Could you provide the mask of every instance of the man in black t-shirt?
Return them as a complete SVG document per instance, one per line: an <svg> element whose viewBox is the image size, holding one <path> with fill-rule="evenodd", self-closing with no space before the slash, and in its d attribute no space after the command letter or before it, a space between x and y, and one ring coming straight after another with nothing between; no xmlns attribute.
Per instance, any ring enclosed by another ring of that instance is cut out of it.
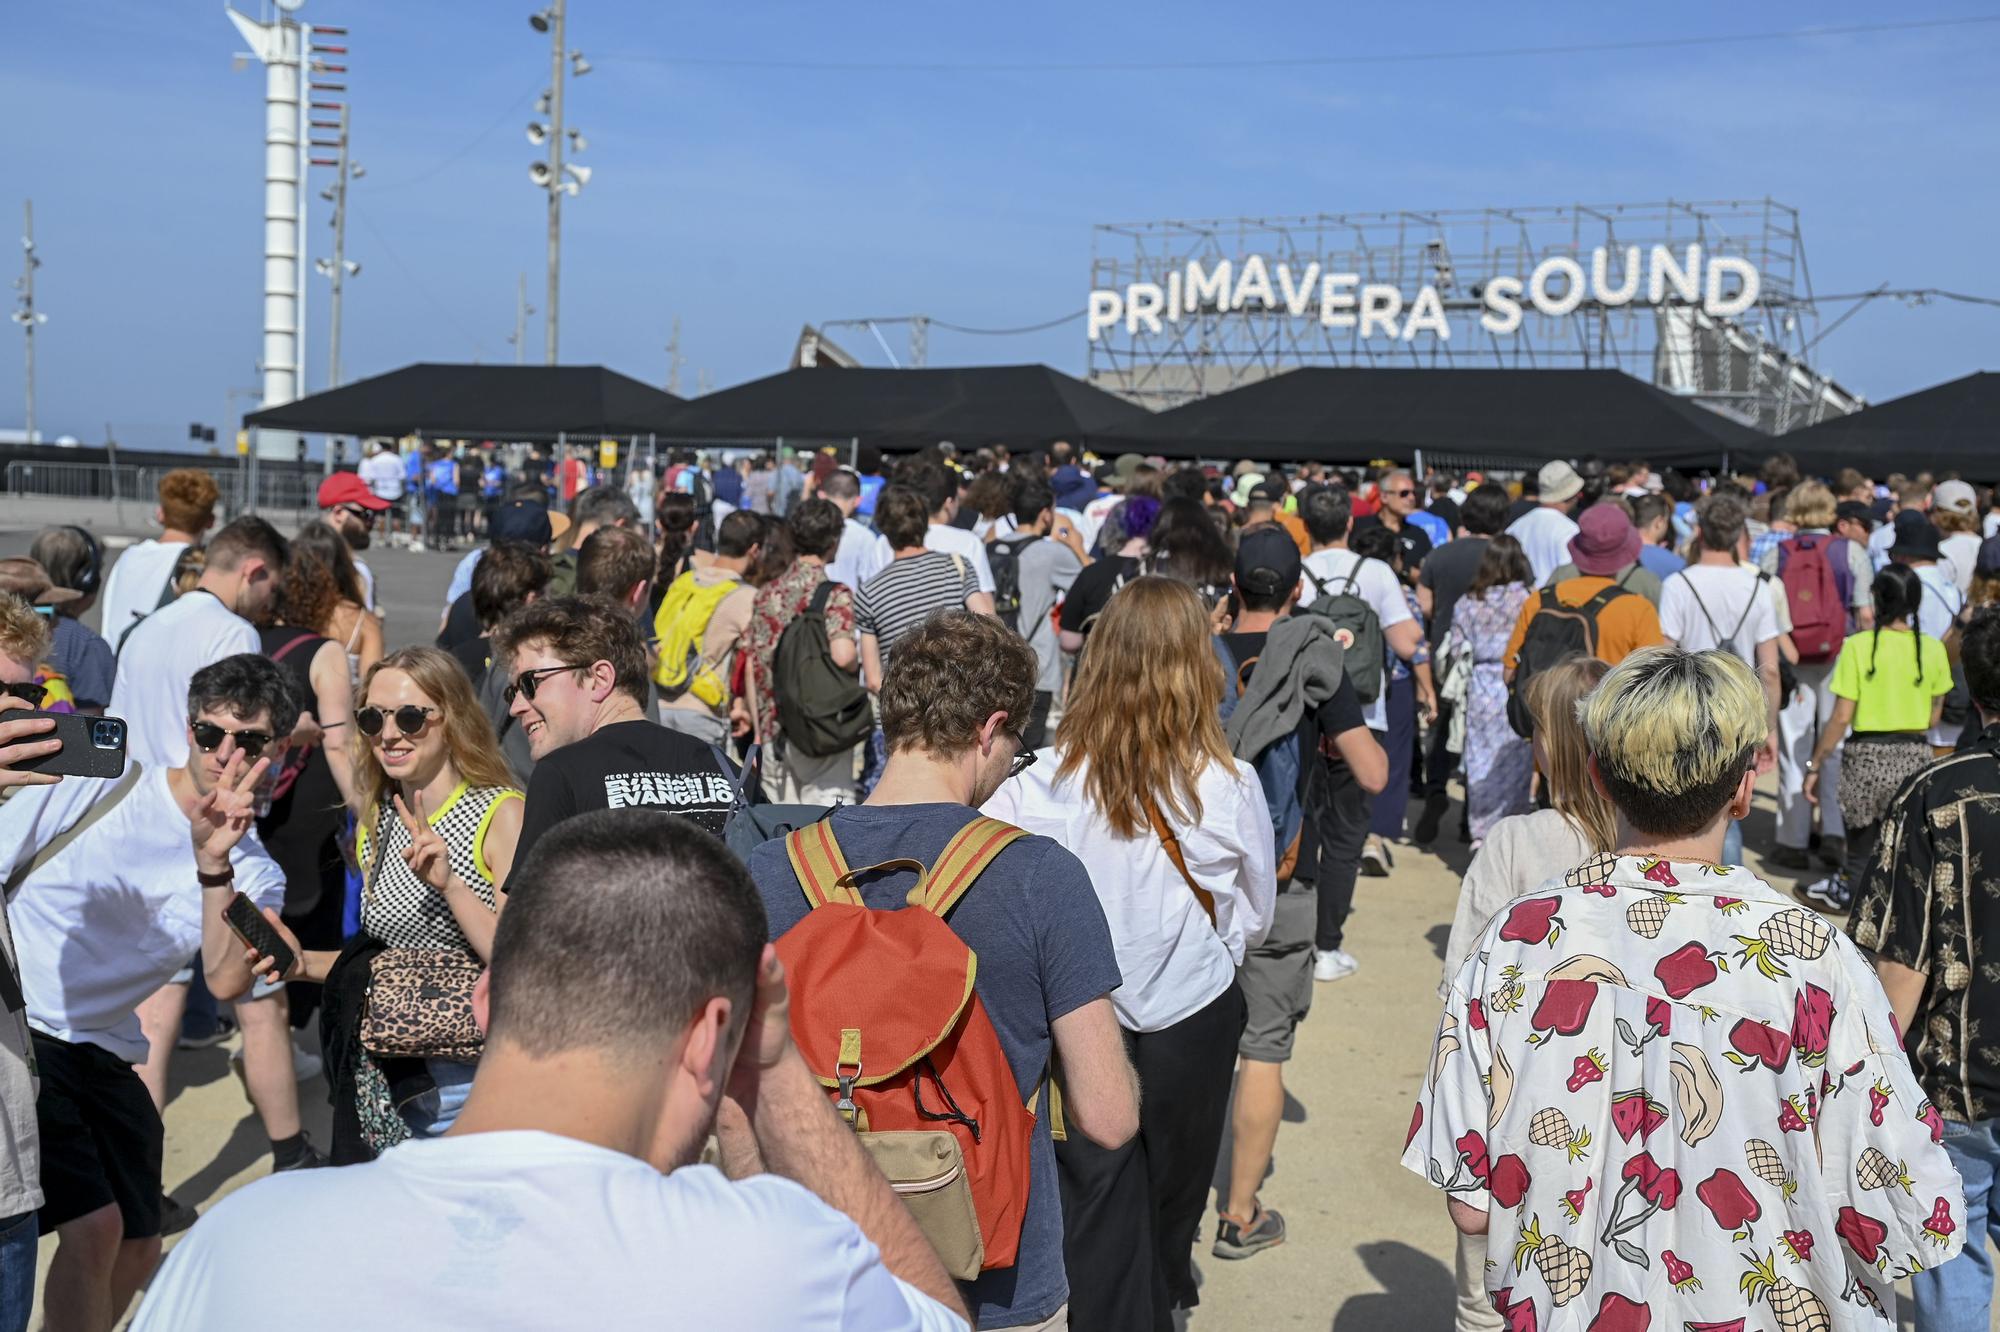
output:
<svg viewBox="0 0 2000 1332"><path fill-rule="evenodd" d="M646 807L684 816L719 838L737 801L735 782L719 752L694 738L663 727L644 713L648 684L644 650L636 622L622 606L598 597L564 597L536 601L513 614L493 632L493 668L510 676L508 712L526 737L537 764L529 781L515 864L543 833L560 821L592 809Z"/></svg>

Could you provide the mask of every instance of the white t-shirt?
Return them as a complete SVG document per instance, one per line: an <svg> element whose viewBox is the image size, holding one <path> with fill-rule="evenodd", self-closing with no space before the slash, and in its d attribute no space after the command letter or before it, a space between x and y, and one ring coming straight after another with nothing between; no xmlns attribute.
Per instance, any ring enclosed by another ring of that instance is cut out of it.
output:
<svg viewBox="0 0 2000 1332"><path fill-rule="evenodd" d="M1892 517L1871 531L1867 544L1868 552L1874 571L1878 572L1890 561L1889 550L1895 543L1895 535Z"/></svg>
<svg viewBox="0 0 2000 1332"><path fill-rule="evenodd" d="M172 794L166 767L148 767L119 803L21 884L8 906L31 1027L68 1042L94 1044L133 1064L144 1062L149 1048L135 1012L137 1005L165 984L202 946L203 900L187 817ZM116 784L113 779L67 779L58 785L23 788L0 808L0 842L9 873L27 863ZM252 829L230 854L238 888L260 907L282 907L286 880Z"/></svg>
<svg viewBox="0 0 2000 1332"><path fill-rule="evenodd" d="M372 612L375 608L374 575L368 565L357 557L352 560L363 595L363 606Z"/></svg>
<svg viewBox="0 0 2000 1332"><path fill-rule="evenodd" d="M1939 546L1943 557L1941 564L1949 567L1953 580L1962 596L1969 596L1982 539L1979 535L1970 533L1955 533L1941 539Z"/></svg>
<svg viewBox="0 0 2000 1332"><path fill-rule="evenodd" d="M1298 607L1308 607L1321 592L1314 579L1330 593L1345 592L1348 576L1354 576L1354 592L1364 600L1376 614L1383 630L1414 619L1393 571L1380 560L1364 559L1342 548L1316 551L1303 560L1307 574L1302 579ZM1373 702L1363 705L1364 722L1371 730L1387 731L1387 698L1388 691L1385 673L1384 686Z"/></svg>
<svg viewBox="0 0 2000 1332"><path fill-rule="evenodd" d="M1568 543L1579 531L1578 525L1561 510L1545 506L1539 506L1512 523L1505 531L1520 543L1532 569L1537 587L1545 585L1551 573L1571 559Z"/></svg>
<svg viewBox="0 0 2000 1332"><path fill-rule="evenodd" d="M833 560L826 565L826 575L829 580L857 590L881 569L878 538L870 529L850 518L845 520L842 535Z"/></svg>
<svg viewBox="0 0 2000 1332"><path fill-rule="evenodd" d="M926 549L943 553L959 555L971 563L979 590L991 595L995 587L984 543L973 532L944 524L931 523L928 528L924 544ZM886 536L877 536L875 542L875 567L878 572L892 562L894 553Z"/></svg>
<svg viewBox="0 0 2000 1332"><path fill-rule="evenodd" d="M401 457L393 451L379 451L362 460L357 467L358 473L378 498L393 501L399 500L403 495L405 480L405 465Z"/></svg>
<svg viewBox="0 0 2000 1332"><path fill-rule="evenodd" d="M1124 983L1110 994L1120 1025L1137 1033L1159 1031L1200 1011L1231 985L1247 951L1269 932L1276 898L1275 859L1271 818L1255 769L1238 759L1231 770L1209 762L1196 782L1203 813L1199 823L1177 831L1189 873L1213 895L1217 917L1213 925L1157 837L1146 827L1134 838L1120 838L1084 793L1083 768L1069 780L1057 781L1060 758L1052 749L1043 751L1037 764L1000 787L981 812L1057 841L1090 867L1090 880L1103 909Z"/></svg>
<svg viewBox="0 0 2000 1332"><path fill-rule="evenodd" d="M102 636L116 650L124 632L140 619L153 613L158 606L174 566L188 544L181 542L168 543L149 538L126 549L113 561L107 574L100 603Z"/></svg>
<svg viewBox="0 0 2000 1332"><path fill-rule="evenodd" d="M1750 567L1693 564L1664 580L1659 616L1663 634L1685 651L1729 650L1754 668L1758 644L1778 638L1782 630L1768 581Z"/></svg>
<svg viewBox="0 0 2000 1332"><path fill-rule="evenodd" d="M1923 589L1918 609L1918 629L1925 635L1942 641L1965 605L1966 595L1959 590L1950 569L1940 562L1914 568ZM1965 728L1963 723L1940 723L1930 728L1930 742L1938 746L1954 746Z"/></svg>
<svg viewBox="0 0 2000 1332"><path fill-rule="evenodd" d="M853 1223L792 1182L768 1174L732 1183L711 1166L688 1166L666 1175L634 1157L550 1133L515 1130L405 1142L370 1164L265 1177L223 1199L180 1241L154 1278L132 1326L136 1332L267 1328L273 1311L247 1292L323 1292L287 1301L281 1321L290 1332L347 1332L356 1327L836 1329L963 1329L961 1320L887 1271L876 1249ZM346 1275L336 1295L324 1289L329 1254ZM299 1219L309 1217L319 1244L295 1243Z"/></svg>
<svg viewBox="0 0 2000 1332"><path fill-rule="evenodd" d="M131 633L119 655L117 672L107 714L127 720L127 754L150 767L181 767L188 761L188 688L195 672L230 655L261 652L260 638L254 626L227 608L215 595L196 588L153 614Z"/></svg>

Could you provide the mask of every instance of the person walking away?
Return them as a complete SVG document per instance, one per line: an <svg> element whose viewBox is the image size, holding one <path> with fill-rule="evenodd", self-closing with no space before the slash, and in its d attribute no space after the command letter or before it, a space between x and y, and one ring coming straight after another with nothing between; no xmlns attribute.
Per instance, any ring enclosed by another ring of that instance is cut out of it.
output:
<svg viewBox="0 0 2000 1332"><path fill-rule="evenodd" d="M1978 554L1982 541L1977 492L1969 483L1959 480L1946 480L1934 487L1930 517L1940 533L1941 563L1950 569L1953 581L1962 598L1969 596Z"/></svg>
<svg viewBox="0 0 2000 1332"><path fill-rule="evenodd" d="M1516 733L1508 717L1507 651L1531 596L1532 570L1517 540L1502 533L1485 542L1479 568L1459 604L1439 658L1450 673L1443 690L1456 717L1462 718L1462 751L1465 757L1466 827L1470 848L1476 852L1497 822L1529 811L1534 768L1529 741ZM1468 512L1478 500L1477 492L1468 499Z"/></svg>
<svg viewBox="0 0 2000 1332"><path fill-rule="evenodd" d="M1222 686L1205 611L1190 588L1174 580L1147 576L1127 585L1098 622L1093 650L1081 665L1047 764L1009 780L982 806L988 815L1049 837L1094 867L1090 881L1108 922L1119 973L1130 979L1111 996L1139 1082L1154 1094L1141 1104L1138 1136L1108 1151L1079 1136L1057 1145L1072 1323L1093 1328L1170 1327L1174 1312L1199 1303L1190 1256L1224 1126L1245 1008L1236 970L1270 927L1276 887L1271 821L1255 768L1232 755L1219 718Z"/></svg>
<svg viewBox="0 0 2000 1332"><path fill-rule="evenodd" d="M1030 1180L1015 1262L961 1285L978 1327L1060 1328L1067 1325L1063 1217L1046 1097L1036 1094L1053 1056L1062 1068L1061 1106L1068 1133L1112 1150L1123 1146L1138 1131L1138 1092L1110 996L1121 978L1105 914L1081 860L1057 842L1031 833L1008 841L946 917L945 924L977 957L973 988L997 1033L1022 1101L1037 1104L1030 1146ZM1028 645L989 616L953 610L932 617L900 639L880 695L890 759L867 803L838 807L817 826L857 871L854 882L865 906L879 912L906 908L916 875L900 861L933 866L1027 755L1019 731L1030 711L1038 665ZM780 939L814 910L782 839L758 847L747 861L775 938ZM794 992L794 1005L812 1002L811 992Z"/></svg>
<svg viewBox="0 0 2000 1332"><path fill-rule="evenodd" d="M1348 536L1353 512L1346 491L1330 488L1308 493L1300 508L1313 550L1303 560L1305 583L1298 602L1301 609L1309 608L1322 598L1345 596L1358 599L1372 616L1390 653L1408 662L1423 644L1423 626L1410 610L1395 573L1382 561L1365 559L1349 549ZM1391 767L1387 786L1371 800L1371 831L1361 851L1361 872L1376 877L1386 875L1393 860L1382 836L1385 805L1407 810L1409 756L1402 757L1403 790L1396 793L1397 753L1392 742L1391 689L1385 679L1372 694L1365 687L1356 690L1367 724L1389 757ZM1319 907L1321 913L1320 952L1338 951L1338 930L1327 917L1334 903L1352 892L1327 894L1323 883ZM1346 668L1352 676L1356 664L1349 662Z"/></svg>
<svg viewBox="0 0 2000 1332"><path fill-rule="evenodd" d="M1435 724L1438 713L1436 689L1423 617L1398 544L1389 528L1378 526L1355 533L1349 548L1363 560L1378 560L1390 569L1411 620L1419 630L1416 647L1407 660L1384 648L1383 665L1389 727L1385 747L1390 759L1389 783L1371 801L1371 828L1387 865L1388 846L1405 839L1409 796L1423 779L1417 768L1422 748L1422 727Z"/></svg>
<svg viewBox="0 0 2000 1332"><path fill-rule="evenodd" d="M40 567L48 586L36 599L50 623L52 639L47 662L65 680L77 712L101 714L110 697L115 677L116 653L104 639L80 620L97 602L103 575L103 552L95 536L80 526L44 527L30 545L28 559Z"/></svg>
<svg viewBox="0 0 2000 1332"><path fill-rule="evenodd" d="M1595 539L1600 548L1593 572L1613 579L1623 587L1642 596L1657 609L1663 592L1663 581L1646 565L1644 536L1634 519L1631 503L1621 499L1606 499L1590 506L1579 520L1579 534L1571 539L1573 545L1580 539L1588 541L1581 530L1588 524L1598 533ZM1572 556L1552 572L1544 582L1551 586L1581 576L1583 572ZM1631 554L1628 563L1617 569L1607 569L1605 546L1620 555ZM1601 507L1611 512L1600 516L1595 523L1586 524L1591 512ZM1627 527L1632 529L1636 541L1624 534Z"/></svg>
<svg viewBox="0 0 2000 1332"><path fill-rule="evenodd" d="M1734 653L1654 648L1632 654L1591 692L1581 709L1592 778L1618 810L1616 854L1598 855L1499 912L1480 934L1451 985L1402 1162L1443 1192L1456 1229L1486 1236L1485 1287L1508 1326L1697 1327L1754 1318L1782 1329L1893 1324L1895 1280L1948 1262L1965 1241L1967 1217L1956 1172L1928 1126L1936 1117L1911 1071L1880 983L1851 941L1742 867L1721 865L1726 828L1748 810L1771 720L1763 684Z"/></svg>
<svg viewBox="0 0 2000 1332"><path fill-rule="evenodd" d="M1483 482L1468 493L1459 508L1460 526L1456 537L1438 545L1424 561L1418 575L1417 596L1427 630L1434 671L1443 679L1438 663L1457 608L1478 575L1488 542L1504 532L1509 499L1504 487ZM1420 847L1433 843L1450 803L1447 783L1464 758L1464 752L1450 747L1467 730L1463 711L1440 690L1438 721L1431 729L1424 765L1424 806L1410 837Z"/></svg>
<svg viewBox="0 0 2000 1332"><path fill-rule="evenodd" d="M835 554L826 564L826 578L856 591L881 568L874 531L854 518L861 502L862 490L859 478L850 470L838 469L828 474L818 487L818 496L834 504L843 516L842 534Z"/></svg>
<svg viewBox="0 0 2000 1332"><path fill-rule="evenodd" d="M261 847L252 828L259 787L295 721L299 704L280 668L256 654L227 656L194 672L178 708L187 758L178 764L133 760L118 779L77 779L17 791L0 809L0 859L20 971L18 1004L31 1030L42 1187L41 1232L58 1238L42 1294L46 1327L109 1332L158 1262L163 1224L161 1111L134 1066L146 1063L148 1039L134 1010L194 956L218 999L230 1000L250 990L252 975L221 914L238 889L259 906L279 907L284 899L284 876ZM87 920L90 950L78 953L78 922ZM322 1164L314 1153L296 1164Z"/></svg>
<svg viewBox="0 0 2000 1332"><path fill-rule="evenodd" d="M1529 690L1536 767L1544 774L1551 804L1548 808L1512 814L1493 824L1466 872L1446 947L1439 997L1448 1001L1453 981L1488 921L1512 902L1616 846L1616 811L1588 777L1588 748L1576 712L1577 705L1611 669L1595 657L1576 656L1538 675ZM1457 1284L1456 1332L1499 1332L1505 1324L1487 1299L1484 1280L1486 1244L1481 1236L1459 1233L1455 1268Z"/></svg>
<svg viewBox="0 0 2000 1332"><path fill-rule="evenodd" d="M1143 495L1123 500L1106 516L1096 547L1102 552L1075 580L1063 600L1058 623L1058 641L1064 653L1080 654L1094 623L1118 590L1133 578L1150 568L1150 536L1163 508L1159 500Z"/></svg>
<svg viewBox="0 0 2000 1332"><path fill-rule="evenodd" d="M1513 520L1505 530L1520 542L1534 572L1537 587L1543 586L1556 568L1564 562L1570 540L1578 533L1578 524L1570 517L1569 506L1584 489L1583 479L1567 461L1554 460L1540 468L1534 507Z"/></svg>
<svg viewBox="0 0 2000 1332"><path fill-rule="evenodd" d="M1917 628L1925 588L1912 570L1892 563L1877 574L1871 593L1877 616L1874 628L1845 639L1830 680L1835 706L1805 769L1804 798L1817 804L1829 788L1822 771L1838 745L1846 744L1836 792L1846 830L1846 860L1838 874L1807 887L1805 895L1839 913L1847 910L1875 847L1880 823L1902 782L1932 761L1929 729L1936 725L1953 680L1945 644Z"/></svg>
<svg viewBox="0 0 2000 1332"><path fill-rule="evenodd" d="M921 494L929 510L922 543L928 550L961 557L971 566L979 593L990 598L995 589L984 543L970 531L954 525L959 512L959 494L955 474L930 457L920 456L901 465L895 472L894 484ZM875 564L884 569L896 554L895 544L881 523L878 512Z"/></svg>
<svg viewBox="0 0 2000 1332"><path fill-rule="evenodd" d="M628 810L589 814L552 833L525 867L545 887L507 910L494 937L494 966L472 999L488 1040L466 1106L448 1140L402 1144L374 1163L328 1173L325 1187L266 1180L234 1193L176 1250L151 1286L134 1328L154 1332L240 1323L241 1291L259 1282L302 1289L324 1271L321 1252L295 1242L297 1217L307 1217L367 1277L335 1300L304 1301L291 1321L328 1332L363 1319L394 1324L437 1302L437 1271L465 1274L441 1320L455 1326L616 1324L638 1309L669 1309L693 1326L754 1328L788 1326L935 1332L964 1327L963 1306L908 1211L828 1104L789 1036L786 975L772 958L755 892L739 865L703 833ZM696 1160L712 1129L725 1145L725 1173Z"/></svg>
<svg viewBox="0 0 2000 1332"><path fill-rule="evenodd" d="M1836 703L1830 685L1836 659L1847 636L1873 626L1870 592L1873 575L1864 545L1832 531L1838 514L1831 491L1815 480L1796 485L1787 497L1785 516L1796 532L1792 539L1774 546L1759 567L1782 587L1798 659L1791 669L1796 686L1781 698L1779 717L1777 842L1770 856L1772 864L1795 871L1808 868L1814 809L1803 797L1804 769L1832 715ZM1837 849L1845 831L1836 801L1822 807L1819 838L1822 858L1838 869ZM1838 791L1840 751L1838 744L1825 759L1823 785Z"/></svg>
<svg viewBox="0 0 2000 1332"><path fill-rule="evenodd" d="M1296 862L1288 875L1280 855L1270 929L1261 941L1250 943L1239 974L1246 1010L1231 1117L1227 1188L1219 1193L1215 1257L1245 1259L1284 1240L1285 1218L1260 1202L1284 1108L1283 1066L1291 1058L1297 1027L1307 1016L1322 964L1330 981L1353 973L1359 964L1340 947L1359 849L1368 828L1368 798L1387 780L1388 761L1365 721L1346 673L1333 667L1323 620L1292 615L1300 580L1296 546L1275 534L1245 539L1233 577L1241 610L1221 641L1234 666L1223 687L1240 691L1230 727L1242 726L1245 744L1232 735L1232 753L1262 742L1250 729L1267 734L1296 708L1296 742L1303 771L1299 798L1303 826ZM1315 664L1336 679L1331 695L1309 702L1306 686ZM1322 918L1332 920L1331 949L1316 952ZM1320 893L1345 892L1335 911L1321 913ZM1275 679L1259 678L1268 655Z"/></svg>
<svg viewBox="0 0 2000 1332"><path fill-rule="evenodd" d="M440 446L433 451L425 468L424 481L427 503L427 532L430 548L447 552L453 548L457 533L457 508L459 489L459 473L457 463L448 448Z"/></svg>
<svg viewBox="0 0 2000 1332"><path fill-rule="evenodd" d="M1961 658L1982 728L1977 740L1910 779L1888 807L1879 830L1879 853L1863 863L1851 928L1857 945L1870 950L1900 1029L1912 1035L1912 1058L1919 1085L1939 1116L1930 1122L1964 1183L1966 1246L1959 1259L1913 1277L1917 1327L1924 1332L1954 1332L1987 1326L1993 1295L1993 1263L1986 1246L1994 1228L1995 1126L2000 1117L2000 1066L1990 1045L1972 1034L1997 1011L1993 975L1986 968L1996 902L1991 875L1957 876L1957 866L1991 864L2000 832L1994 813L2000 806L2000 611L1982 610L1966 628Z"/></svg>
<svg viewBox="0 0 2000 1332"><path fill-rule="evenodd" d="M1686 562L1673 548L1672 502L1665 494L1641 494L1632 500L1632 518L1641 535L1640 563L1662 583L1685 566Z"/></svg>
<svg viewBox="0 0 2000 1332"><path fill-rule="evenodd" d="M382 621L365 607L364 594L347 546L330 525L316 520L303 526L292 542L296 558L312 561L322 569L337 594L323 622L312 627L318 632L340 643L348 658L353 679L359 680L384 653Z"/></svg>
<svg viewBox="0 0 2000 1332"><path fill-rule="evenodd" d="M1951 571L1943 565L1939 532L1926 516L1906 510L1896 517L1894 542L1889 549L1890 561L1914 571L1926 590L1920 607L1918 629L1952 647L1966 611L1967 599L1959 592ZM1955 746L1963 729L1963 721L1941 719L1931 727L1930 740L1936 754L1947 753Z"/></svg>
<svg viewBox="0 0 2000 1332"><path fill-rule="evenodd" d="M348 548L362 595L361 604L372 613L376 612L374 573L358 554L371 547L374 524L380 514L391 510L391 502L378 496L358 474L341 471L330 474L319 486L317 500L320 516L341 538Z"/></svg>
<svg viewBox="0 0 2000 1332"><path fill-rule="evenodd" d="M1030 750L1041 748L1056 695L1063 689L1063 660L1052 613L1091 561L1072 522L1055 514L1053 491L1039 477L1023 477L1014 487L1015 534L994 540L989 546L989 564L994 570L997 589L1011 590L1012 607L1001 604L1001 592L996 589L996 609L1002 621L1021 634L1035 651L1039 665L1034 712L1023 738Z"/></svg>
<svg viewBox="0 0 2000 1332"><path fill-rule="evenodd" d="M736 803L733 778L715 747L661 725L646 714L648 682L643 644L636 621L621 607L601 598L542 598L508 616L494 632L494 661L505 661L506 697L512 718L525 734L536 763L527 788L519 845L523 852L556 823L591 809L649 807L686 817L719 838Z"/></svg>
<svg viewBox="0 0 2000 1332"><path fill-rule="evenodd" d="M680 575L668 590L651 627L660 653L652 677L661 694L660 723L714 746L726 740L734 663L750 620L756 590L745 581L745 573L756 566L763 547L763 522L754 514L737 512L724 519L718 530L715 558L703 567Z"/></svg>
<svg viewBox="0 0 2000 1332"><path fill-rule="evenodd" d="M358 465L357 473L375 498L384 502L388 526L387 535L393 545L396 534L397 512L404 495L404 465L392 440L380 439L373 442L372 449Z"/></svg>
<svg viewBox="0 0 2000 1332"><path fill-rule="evenodd" d="M577 548L577 595L606 598L624 607L643 627L652 624L653 613L648 610L652 581L657 567L657 554L650 540L636 529L616 527L600 528Z"/></svg>
<svg viewBox="0 0 2000 1332"><path fill-rule="evenodd" d="M219 490L208 470L183 467L166 473L159 481L154 519L163 529L158 539L148 539L126 548L112 564L105 581L100 621L105 639L115 650L121 647L126 634L140 620L174 600L178 590L172 586L172 574L182 554L191 546L197 546L214 522Z"/></svg>

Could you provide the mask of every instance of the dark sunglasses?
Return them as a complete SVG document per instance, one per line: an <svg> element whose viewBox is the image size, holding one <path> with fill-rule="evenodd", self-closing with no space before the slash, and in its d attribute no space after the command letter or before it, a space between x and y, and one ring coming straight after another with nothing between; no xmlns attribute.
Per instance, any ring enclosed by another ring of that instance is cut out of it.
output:
<svg viewBox="0 0 2000 1332"><path fill-rule="evenodd" d="M426 725L430 716L440 711L433 706L403 705L393 709L370 706L359 709L355 714L355 722L361 733L372 738L383 734L386 719L393 717L398 731L405 736L418 735Z"/></svg>
<svg viewBox="0 0 2000 1332"><path fill-rule="evenodd" d="M1404 498L1413 497L1418 493L1415 489L1407 488L1385 492L1392 497L1399 497Z"/></svg>
<svg viewBox="0 0 2000 1332"><path fill-rule="evenodd" d="M32 707L40 707L46 695L46 686L39 682L25 682L0 684L0 695L15 697L24 700Z"/></svg>
<svg viewBox="0 0 2000 1332"><path fill-rule="evenodd" d="M553 675L587 668L572 666L558 666L524 671L503 690L504 701L510 706L517 695L524 696L532 703L536 698L540 679Z"/></svg>
<svg viewBox="0 0 2000 1332"><path fill-rule="evenodd" d="M1023 748L1013 759L1007 774L1007 779L1010 780L1019 776L1036 763L1038 757L1037 752Z"/></svg>
<svg viewBox="0 0 2000 1332"><path fill-rule="evenodd" d="M191 720L190 726L196 746L207 754L217 750L227 738L233 738L238 748L246 758L253 760L260 756L264 748L272 742L274 737L269 733L251 730L232 731L213 723L201 720Z"/></svg>
<svg viewBox="0 0 2000 1332"><path fill-rule="evenodd" d="M375 511L356 506L344 505L340 507L340 511L357 519L370 526L376 521L377 515Z"/></svg>

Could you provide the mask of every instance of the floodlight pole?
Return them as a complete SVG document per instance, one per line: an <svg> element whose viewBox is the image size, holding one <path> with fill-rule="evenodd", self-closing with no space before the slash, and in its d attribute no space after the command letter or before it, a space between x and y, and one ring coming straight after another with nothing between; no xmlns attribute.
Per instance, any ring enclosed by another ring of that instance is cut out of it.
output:
<svg viewBox="0 0 2000 1332"><path fill-rule="evenodd" d="M547 288L545 300L546 336L545 363L552 366L558 363L558 337L561 208L563 183L566 0L552 0L550 25L552 70L548 156L548 227Z"/></svg>
<svg viewBox="0 0 2000 1332"><path fill-rule="evenodd" d="M38 327L48 317L36 310L34 296L34 275L41 262L36 254L33 236L32 200L24 200L23 274L16 284L20 291L19 306L11 318L22 326L25 346L24 413L25 444L37 443L35 335Z"/></svg>

